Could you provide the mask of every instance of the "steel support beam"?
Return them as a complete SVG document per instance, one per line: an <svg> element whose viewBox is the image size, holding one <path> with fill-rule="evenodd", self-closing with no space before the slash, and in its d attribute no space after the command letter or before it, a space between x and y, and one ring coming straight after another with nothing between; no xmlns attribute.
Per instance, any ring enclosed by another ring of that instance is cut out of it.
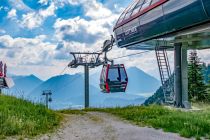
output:
<svg viewBox="0 0 210 140"><path fill-rule="evenodd" d="M84 66L85 70L85 108L88 108L89 106L89 66L87 65Z"/></svg>
<svg viewBox="0 0 210 140"><path fill-rule="evenodd" d="M174 84L175 96L175 106L177 107L190 108L190 105L188 101L188 78L187 65L188 67L187 58L187 49L185 48L179 43L180 44L175 44L174 55L174 59L175 59L174 63L175 75L174 79L175 85Z"/></svg>

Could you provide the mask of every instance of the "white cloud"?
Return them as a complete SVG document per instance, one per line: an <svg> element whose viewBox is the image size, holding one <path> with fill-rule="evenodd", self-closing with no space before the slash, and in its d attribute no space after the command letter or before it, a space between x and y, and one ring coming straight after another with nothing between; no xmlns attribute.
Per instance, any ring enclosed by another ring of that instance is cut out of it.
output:
<svg viewBox="0 0 210 140"><path fill-rule="evenodd" d="M55 16L55 13L54 13L56 9L56 7L54 3L52 2L50 6L46 9L42 10L44 9L42 9L37 12L33 11L35 12L30 12L26 14L25 13L22 17L22 21L19 21L19 22L23 27L27 27L29 29L33 29L41 26L47 17L54 16Z"/></svg>
<svg viewBox="0 0 210 140"><path fill-rule="evenodd" d="M52 76L57 75L58 75L69 62L70 61L70 57L69 52L73 50L74 47L85 47L83 43L83 45L75 42L76 43L64 43L64 46L57 50L57 44L49 43L50 42L45 42L43 41L47 38L46 37L45 35L41 35L34 38L14 38L8 35L2 35L4 36L0 36L0 60L4 61L8 64L9 68L8 69L9 73L20 75L34 74L44 79L46 79ZM73 73L80 71L80 69L71 69L69 70ZM60 56L64 57L65 55L65 57L64 61ZM3 49L1 46L2 44L4 47Z"/></svg>
<svg viewBox="0 0 210 140"><path fill-rule="evenodd" d="M34 12L30 13L23 15L22 19L24 20L20 21L20 24L24 25L22 26L29 28L27 29L32 29L38 27L42 24L43 20L43 18L41 16Z"/></svg>
<svg viewBox="0 0 210 140"><path fill-rule="evenodd" d="M46 9L45 10L41 10L39 11L39 15L44 18L51 16L54 16L54 11L55 13L56 8L55 4L52 2L50 6Z"/></svg>
<svg viewBox="0 0 210 140"><path fill-rule="evenodd" d="M88 20L78 17L71 19L64 20L62 19L57 19L54 25L55 31L56 29L56 35L55 33L56 38L60 41L64 40L67 41L74 41L84 43L93 44L99 41L103 43L104 40L108 38L109 38L112 33L112 26L115 22L117 17L117 15L113 14L106 18L102 18L93 20Z"/></svg>
<svg viewBox="0 0 210 140"><path fill-rule="evenodd" d="M111 10L107 8L101 3L95 0L56 0L57 5L65 6L64 5L66 4L70 4L74 6L75 5L79 5L83 6L84 10L85 16L90 17L92 19L96 19L109 17L113 14Z"/></svg>
<svg viewBox="0 0 210 140"><path fill-rule="evenodd" d="M40 0L37 2L43 5L47 5L49 2L49 0Z"/></svg>
<svg viewBox="0 0 210 140"><path fill-rule="evenodd" d="M16 9L11 9L8 13L7 18L10 19L16 19L16 15L17 17L16 13Z"/></svg>
<svg viewBox="0 0 210 140"><path fill-rule="evenodd" d="M108 9L106 8L100 3L95 0L91 1L87 0L87 2L86 0L84 4L83 2L83 4L85 11L86 14L85 15L92 18L93 19L97 19L110 17L113 13Z"/></svg>
<svg viewBox="0 0 210 140"><path fill-rule="evenodd" d="M32 65L40 64L38 65L46 64L51 61L51 60L54 56L54 51L56 47L56 45L54 45L48 42L43 42L43 39L39 36L35 38L31 39L32 38L12 38L12 37L8 35L3 35L5 36L0 36L0 42L4 47L5 54L11 54L6 56L0 56L3 57L13 57L14 60L15 58L15 66L20 65Z"/></svg>
<svg viewBox="0 0 210 140"><path fill-rule="evenodd" d="M8 0L10 4L11 4L14 9L25 11L32 11L32 9L25 4L22 0Z"/></svg>

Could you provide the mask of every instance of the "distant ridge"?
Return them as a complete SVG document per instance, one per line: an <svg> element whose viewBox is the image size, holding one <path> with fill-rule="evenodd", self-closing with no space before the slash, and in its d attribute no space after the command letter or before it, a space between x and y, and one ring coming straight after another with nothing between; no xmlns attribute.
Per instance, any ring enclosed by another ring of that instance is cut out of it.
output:
<svg viewBox="0 0 210 140"><path fill-rule="evenodd" d="M12 80L13 79L15 84L14 87L13 87L10 89L8 91L9 94L18 94L26 96L35 88L43 82L43 81L34 75L30 75L26 76L12 76Z"/></svg>
<svg viewBox="0 0 210 140"><path fill-rule="evenodd" d="M129 78L129 83L127 89L127 93L131 94L140 93L151 93L157 90L160 86L160 81L159 81L155 78L146 73L140 69L136 67L131 67L127 69L127 73Z"/></svg>

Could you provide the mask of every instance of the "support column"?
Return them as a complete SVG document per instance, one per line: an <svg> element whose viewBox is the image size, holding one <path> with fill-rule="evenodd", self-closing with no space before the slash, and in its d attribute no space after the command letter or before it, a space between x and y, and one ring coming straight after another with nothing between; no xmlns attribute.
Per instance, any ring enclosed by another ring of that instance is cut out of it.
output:
<svg viewBox="0 0 210 140"><path fill-rule="evenodd" d="M85 108L88 108L89 106L89 66L87 65L83 66L85 67Z"/></svg>
<svg viewBox="0 0 210 140"><path fill-rule="evenodd" d="M174 82L176 83L174 83L175 99L175 106L178 107L182 107L182 87L181 72L181 44L177 44L175 45L174 56L174 69L175 73Z"/></svg>
<svg viewBox="0 0 210 140"><path fill-rule="evenodd" d="M188 68L187 53L187 48L184 48L183 46L182 51L182 70L181 68L182 75L181 73L182 77L182 101L184 108L191 108L191 107L188 101Z"/></svg>
<svg viewBox="0 0 210 140"><path fill-rule="evenodd" d="M175 81L174 85L175 84L174 88L175 92L175 106L178 107L189 108L191 107L188 101L188 71L187 52L187 48L182 47L182 45L181 44L177 44L176 43L174 52L175 64Z"/></svg>

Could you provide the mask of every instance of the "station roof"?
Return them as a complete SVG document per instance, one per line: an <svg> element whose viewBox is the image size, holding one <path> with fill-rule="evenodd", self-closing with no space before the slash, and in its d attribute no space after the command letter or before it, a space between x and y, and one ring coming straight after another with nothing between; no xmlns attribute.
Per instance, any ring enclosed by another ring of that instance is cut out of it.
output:
<svg viewBox="0 0 210 140"><path fill-rule="evenodd" d="M125 24L141 15L152 9L157 5L155 4L159 4L166 1L167 0L134 0L123 12L119 18L116 24L115 29Z"/></svg>

